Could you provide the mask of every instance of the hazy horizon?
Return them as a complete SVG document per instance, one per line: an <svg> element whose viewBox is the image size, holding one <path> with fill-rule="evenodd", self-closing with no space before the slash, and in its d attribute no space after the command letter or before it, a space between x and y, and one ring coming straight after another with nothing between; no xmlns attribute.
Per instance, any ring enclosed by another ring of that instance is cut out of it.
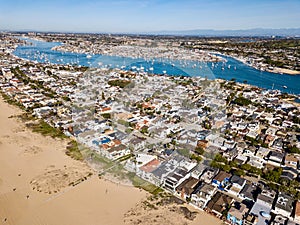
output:
<svg viewBox="0 0 300 225"><path fill-rule="evenodd" d="M204 0L188 0L184 1L176 0L113 0L109 1L93 0L82 1L76 0L47 0L43 1L29 0L12 0L10 1L0 0L0 30L23 31L70 32L99 33L138 33L168 31L209 30L243 30L261 28L266 29L299 28L300 14L298 10L300 7L300 1L296 0L278 1L280 0L254 0L250 2L243 2L236 0L216 0L212 1Z"/></svg>

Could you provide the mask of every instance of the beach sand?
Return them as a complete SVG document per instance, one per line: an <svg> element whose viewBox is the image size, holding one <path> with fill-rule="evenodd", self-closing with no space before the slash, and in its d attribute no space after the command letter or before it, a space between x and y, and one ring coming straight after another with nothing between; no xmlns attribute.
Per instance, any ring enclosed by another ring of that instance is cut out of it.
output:
<svg viewBox="0 0 300 225"><path fill-rule="evenodd" d="M95 175L88 177L91 170L88 166L81 162L73 160L64 153L68 141L57 140L34 133L27 129L22 123L15 118L8 117L22 113L20 110L3 102L2 97L0 100L0 161L0 224L21 225L71 225L122 224L125 213L146 196L147 193L136 188L119 185L100 179ZM73 187L68 184L79 179L84 179L84 181Z"/></svg>
<svg viewBox="0 0 300 225"><path fill-rule="evenodd" d="M97 175L90 175L92 171L85 163L73 160L64 153L68 140L56 140L30 131L14 116L23 113L19 109L6 103L0 97L0 214L0 224L19 225L108 225L131 224L165 224L166 220L170 224L202 224L209 225L222 224L219 220L207 214L191 208L191 210L199 212L193 220L186 219L183 214L177 213L179 205L163 205L154 210L147 210L139 211L141 204L150 197L150 194L131 186L120 185L104 179L99 179ZM69 183L82 179L84 181L75 186L69 185ZM131 213L135 211L139 212L135 216ZM153 217L161 218L153 222ZM172 207L178 207L172 213Z"/></svg>
<svg viewBox="0 0 300 225"><path fill-rule="evenodd" d="M221 225L223 221L221 221L215 217L197 209L177 198L166 193L162 193L157 196L150 196L139 203L136 207L131 209L125 216L125 223L129 225L136 225L140 224L145 225L158 225L162 224L175 225L179 224L182 225L195 225L199 224L212 225Z"/></svg>
<svg viewBox="0 0 300 225"><path fill-rule="evenodd" d="M288 69L275 67L273 70L267 70L267 71L275 73L280 73L292 75L299 75L300 73L300 71Z"/></svg>

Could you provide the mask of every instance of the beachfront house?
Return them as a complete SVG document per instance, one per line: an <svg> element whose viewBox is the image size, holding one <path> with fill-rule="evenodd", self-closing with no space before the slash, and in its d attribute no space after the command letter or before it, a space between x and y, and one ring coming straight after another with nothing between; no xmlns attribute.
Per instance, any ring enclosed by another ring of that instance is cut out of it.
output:
<svg viewBox="0 0 300 225"><path fill-rule="evenodd" d="M164 187L168 190L172 192L175 192L176 187L179 185L186 179L190 176L190 173L188 171L181 168L177 168L177 169L168 175L166 177L164 180Z"/></svg>
<svg viewBox="0 0 300 225"><path fill-rule="evenodd" d="M208 202L216 192L217 188L215 186L203 182L200 186L198 186L196 190L191 194L191 200L192 204L199 208L205 208Z"/></svg>
<svg viewBox="0 0 300 225"><path fill-rule="evenodd" d="M234 202L234 203L230 209L229 210L227 214L227 222L228 220L231 224L238 225L243 225L244 218L249 209L247 207L245 204L238 202Z"/></svg>
<svg viewBox="0 0 300 225"><path fill-rule="evenodd" d="M176 187L176 191L175 193L183 199L186 199L191 197L191 195L195 190L201 183L202 182L198 179L193 177L190 177L186 179L180 184Z"/></svg>
<svg viewBox="0 0 300 225"><path fill-rule="evenodd" d="M121 144L120 145L114 146L106 150L107 153L106 156L107 157L110 159L115 160L126 155L129 155L130 154L130 150L125 145Z"/></svg>
<svg viewBox="0 0 300 225"><path fill-rule="evenodd" d="M233 198L223 193L219 192L218 191L208 203L206 209L208 212L212 212L213 213L218 217L222 217L224 211L229 209L233 201L234 201Z"/></svg>

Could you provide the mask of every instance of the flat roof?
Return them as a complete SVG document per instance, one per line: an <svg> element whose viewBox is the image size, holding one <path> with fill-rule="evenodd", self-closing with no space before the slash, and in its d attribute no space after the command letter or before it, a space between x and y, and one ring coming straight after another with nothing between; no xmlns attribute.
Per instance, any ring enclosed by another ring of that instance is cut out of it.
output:
<svg viewBox="0 0 300 225"><path fill-rule="evenodd" d="M263 212L269 214L270 214L271 210L271 209L272 208L267 206L256 202L253 206L250 212L250 214L252 214L258 216L258 221L256 225L268 225L268 223L266 221L268 218L263 217L262 214Z"/></svg>

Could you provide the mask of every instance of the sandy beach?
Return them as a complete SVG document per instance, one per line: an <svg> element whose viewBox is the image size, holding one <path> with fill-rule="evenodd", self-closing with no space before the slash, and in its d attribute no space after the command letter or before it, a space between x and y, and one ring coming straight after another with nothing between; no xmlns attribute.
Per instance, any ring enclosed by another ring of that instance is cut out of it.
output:
<svg viewBox="0 0 300 225"><path fill-rule="evenodd" d="M131 186L125 186L113 183L104 179L100 179L95 174L89 175L93 172L85 163L69 158L64 152L68 141L52 139L30 131L14 116L23 113L19 109L6 103L0 98L0 197L0 224L19 225L106 225L133 224L161 224L166 221L170 224L204 224L209 225L222 224L219 220L205 213L191 208L190 210L197 212L192 220L185 218L183 214L177 213L181 206L163 205L152 210L142 210L141 204L151 195ZM69 184L82 178L84 181L75 186ZM156 220L152 218L161 218Z"/></svg>
<svg viewBox="0 0 300 225"><path fill-rule="evenodd" d="M122 224L124 215L129 210L137 204L140 200L146 196L145 192L135 188L117 185L108 181L101 180L95 175L93 175L74 187L69 185L70 181L75 181L81 178L87 177L91 170L88 166L81 162L73 160L64 153L68 141L56 140L34 133L29 130L19 121L15 118L8 117L22 113L20 110L3 102L2 97L0 100L0 171L0 224L21 225L65 225L76 224L80 225L107 224Z"/></svg>
<svg viewBox="0 0 300 225"><path fill-rule="evenodd" d="M273 70L267 70L270 72L276 73L280 73L292 75L299 75L300 73L300 71L299 71L288 69L275 67Z"/></svg>

